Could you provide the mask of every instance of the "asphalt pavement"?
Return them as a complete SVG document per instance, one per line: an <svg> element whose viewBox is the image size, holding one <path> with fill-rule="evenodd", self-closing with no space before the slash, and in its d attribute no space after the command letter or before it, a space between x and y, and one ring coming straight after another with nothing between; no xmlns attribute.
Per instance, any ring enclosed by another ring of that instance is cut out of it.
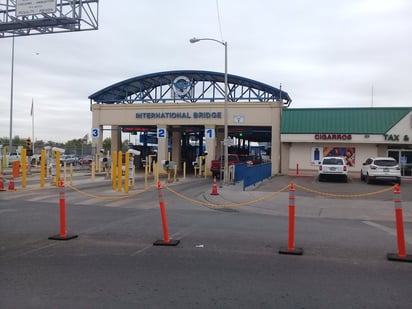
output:
<svg viewBox="0 0 412 309"><path fill-rule="evenodd" d="M348 184L335 182L318 183L314 177L278 176L266 181L247 191L242 191L240 186L217 186L218 195L209 194L213 191L213 180L199 177L180 178L177 182L168 183L162 178L164 188L159 192L152 181L148 190L144 191L145 184L140 175L128 195L112 189L110 180L101 175L92 180L89 173L77 174L70 187L66 187L67 233L79 237L64 241L50 240L49 236L59 234L59 190L48 183L46 189L38 189L38 182L34 175L28 182L27 188L21 189L18 180L16 192L0 191L0 308L7 308L412 308L411 284L412 263L388 261L386 255L397 251L393 187L389 184L367 185L353 178ZM279 249L288 245L289 188L292 181L295 186L296 218L295 222L294 245L304 252L301 256L279 254ZM411 191L412 183L404 181L401 187L407 253L412 251ZM155 241L164 240L164 224L161 219L159 193L165 201L168 234L171 240L179 240L178 246L154 246Z"/></svg>

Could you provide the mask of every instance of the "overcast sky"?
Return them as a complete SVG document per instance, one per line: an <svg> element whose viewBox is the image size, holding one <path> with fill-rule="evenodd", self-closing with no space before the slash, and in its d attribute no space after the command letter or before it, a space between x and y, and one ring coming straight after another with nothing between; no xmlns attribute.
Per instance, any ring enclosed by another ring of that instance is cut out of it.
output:
<svg viewBox="0 0 412 309"><path fill-rule="evenodd" d="M220 28L216 0L195 1L191 0L120 0L99 1L99 30L80 32L16 37L15 44L13 134L25 138L32 135L31 103L33 98L35 109L35 139L63 142L90 134L92 124L88 95L114 83L133 77L156 72L185 69L224 72L224 48L216 43L205 41L190 45L189 39L193 37L209 37L228 42L228 73L256 80L287 91L292 99L291 108L306 107L371 107L412 106L412 0L351 0L341 1L319 0L297 0L289 1L267 0L246 1L232 0L219 0ZM10 122L11 38L2 38L0 42L0 137L8 137Z"/></svg>

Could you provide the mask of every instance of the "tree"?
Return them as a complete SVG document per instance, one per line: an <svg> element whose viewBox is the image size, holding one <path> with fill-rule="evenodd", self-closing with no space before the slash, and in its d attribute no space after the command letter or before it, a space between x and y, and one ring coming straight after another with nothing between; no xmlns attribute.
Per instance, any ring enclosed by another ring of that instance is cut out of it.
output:
<svg viewBox="0 0 412 309"><path fill-rule="evenodd" d="M128 140L124 140L122 143L121 148L122 152L126 152L129 148L129 142Z"/></svg>
<svg viewBox="0 0 412 309"><path fill-rule="evenodd" d="M102 147L103 147L105 153L108 153L106 152L111 150L111 138L105 138L102 143Z"/></svg>
<svg viewBox="0 0 412 309"><path fill-rule="evenodd" d="M65 149L67 153L81 154L82 146L83 142L82 139L73 139L71 140L66 142L64 146Z"/></svg>

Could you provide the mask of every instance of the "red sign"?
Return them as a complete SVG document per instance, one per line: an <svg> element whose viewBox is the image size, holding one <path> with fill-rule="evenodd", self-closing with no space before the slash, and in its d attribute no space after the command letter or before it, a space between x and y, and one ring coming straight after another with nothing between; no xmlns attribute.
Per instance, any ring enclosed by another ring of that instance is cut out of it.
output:
<svg viewBox="0 0 412 309"><path fill-rule="evenodd" d="M316 134L314 137L315 140L341 140L339 141L346 140L350 140L352 139L352 135L350 134Z"/></svg>
<svg viewBox="0 0 412 309"><path fill-rule="evenodd" d="M149 131L149 128L145 127L129 126L123 126L122 128L122 132L145 132Z"/></svg>

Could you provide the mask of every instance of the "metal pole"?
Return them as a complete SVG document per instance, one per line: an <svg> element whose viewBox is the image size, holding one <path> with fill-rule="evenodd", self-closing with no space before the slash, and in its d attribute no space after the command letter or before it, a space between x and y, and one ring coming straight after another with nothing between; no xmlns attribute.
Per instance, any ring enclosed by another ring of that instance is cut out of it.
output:
<svg viewBox="0 0 412 309"><path fill-rule="evenodd" d="M32 118L32 152L34 156L34 149L35 151L34 146L35 142L34 137L34 100L32 99L31 111L32 115L31 114Z"/></svg>
<svg viewBox="0 0 412 309"><path fill-rule="evenodd" d="M228 134L228 75L227 70L228 72L227 65L228 67L227 45L228 45L226 41L221 41L211 38L197 38L193 37L195 38L190 39L190 43L196 43L203 40L207 40L217 42L225 47L225 65L224 82L225 86L224 101L224 141L223 139L224 147L224 184L228 184L228 174L229 169L228 158L228 146L229 141Z"/></svg>
<svg viewBox="0 0 412 309"><path fill-rule="evenodd" d="M224 184L228 184L228 174L229 169L228 158L228 86L227 59L227 42L223 42L223 44L225 48L225 73L224 80L225 86L224 107Z"/></svg>
<svg viewBox="0 0 412 309"><path fill-rule="evenodd" d="M10 118L9 137L9 152L10 154L13 150L12 149L12 132L13 112L13 96L14 72L14 39L15 39L13 34L12 41L12 52L11 71L11 83L10 102Z"/></svg>

